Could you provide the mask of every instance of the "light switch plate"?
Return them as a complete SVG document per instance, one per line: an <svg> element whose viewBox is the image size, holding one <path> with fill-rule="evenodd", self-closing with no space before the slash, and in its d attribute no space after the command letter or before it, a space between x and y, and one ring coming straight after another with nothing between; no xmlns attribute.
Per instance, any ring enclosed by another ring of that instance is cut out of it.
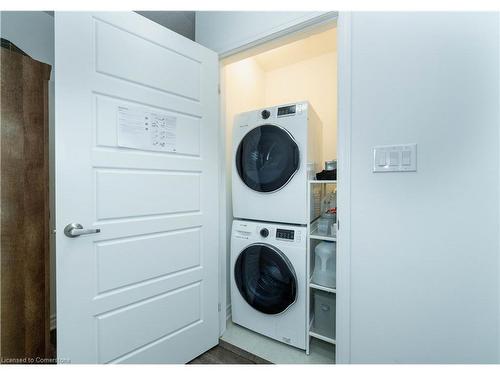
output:
<svg viewBox="0 0 500 375"><path fill-rule="evenodd" d="M373 172L400 172L417 171L417 144L402 144L398 145L387 145L374 147L373 152Z"/></svg>

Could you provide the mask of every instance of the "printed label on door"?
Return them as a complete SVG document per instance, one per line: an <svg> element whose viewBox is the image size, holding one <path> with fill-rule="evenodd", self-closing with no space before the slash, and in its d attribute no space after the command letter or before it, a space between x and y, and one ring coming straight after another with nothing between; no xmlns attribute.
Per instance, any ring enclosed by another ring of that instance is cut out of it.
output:
<svg viewBox="0 0 500 375"><path fill-rule="evenodd" d="M176 146L177 136L176 132L177 118L163 113L144 110L139 108L135 108L119 106L117 112L117 140L118 146L136 149L169 152L176 152Z"/></svg>

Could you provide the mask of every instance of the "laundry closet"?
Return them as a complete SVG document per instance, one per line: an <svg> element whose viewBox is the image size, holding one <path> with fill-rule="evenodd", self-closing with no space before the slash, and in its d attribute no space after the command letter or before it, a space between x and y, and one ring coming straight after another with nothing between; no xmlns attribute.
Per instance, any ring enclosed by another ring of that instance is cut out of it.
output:
<svg viewBox="0 0 500 375"><path fill-rule="evenodd" d="M225 277L227 326L221 337L221 344L233 346L274 363L335 363L336 279L336 210L337 108L337 72L336 27L323 27L251 50L222 61L221 74L222 123L225 146L225 212L221 213L226 223L225 243L226 254L221 263Z"/></svg>

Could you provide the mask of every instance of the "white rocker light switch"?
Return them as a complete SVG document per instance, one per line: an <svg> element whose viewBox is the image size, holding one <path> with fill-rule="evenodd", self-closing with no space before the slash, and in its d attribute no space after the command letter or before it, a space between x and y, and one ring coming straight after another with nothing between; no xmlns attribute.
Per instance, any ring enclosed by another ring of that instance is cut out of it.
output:
<svg viewBox="0 0 500 375"><path fill-rule="evenodd" d="M416 144L403 144L399 145L377 146L373 148L373 172L396 172L417 171L417 164L416 166L417 155Z"/></svg>

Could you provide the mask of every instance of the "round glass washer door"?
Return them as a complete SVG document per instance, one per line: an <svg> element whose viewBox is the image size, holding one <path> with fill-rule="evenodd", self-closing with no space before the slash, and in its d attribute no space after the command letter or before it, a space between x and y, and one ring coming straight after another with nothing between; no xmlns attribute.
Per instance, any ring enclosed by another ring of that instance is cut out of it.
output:
<svg viewBox="0 0 500 375"><path fill-rule="evenodd" d="M299 148L295 141L289 132L278 126L268 124L257 127L248 132L243 138L238 146L235 157L236 167L238 173L242 181L250 188L258 192L272 192L280 189L287 184L299 168Z"/></svg>
<svg viewBox="0 0 500 375"><path fill-rule="evenodd" d="M293 267L286 256L276 248L263 244L254 244L243 250L239 255L235 263L234 274L236 284L241 295L250 306L259 311L266 314L278 314L284 311L295 302L297 294L297 280Z"/></svg>

